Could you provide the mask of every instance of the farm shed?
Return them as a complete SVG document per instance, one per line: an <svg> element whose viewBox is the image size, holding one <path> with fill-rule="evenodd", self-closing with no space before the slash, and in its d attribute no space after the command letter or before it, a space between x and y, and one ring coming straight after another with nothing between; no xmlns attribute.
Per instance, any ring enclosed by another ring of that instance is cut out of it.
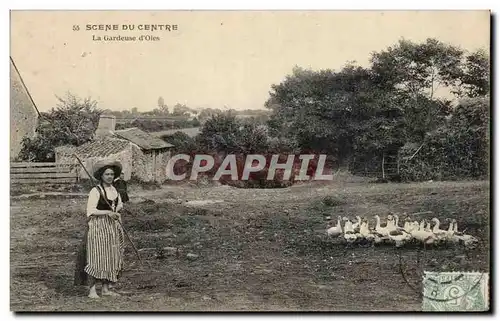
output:
<svg viewBox="0 0 500 321"><path fill-rule="evenodd" d="M78 147L66 146L56 148L56 162L59 163L77 162L73 154L77 154L84 163L87 169L91 169L95 162L104 159L113 159L121 162L125 173L125 179L129 180L132 178L145 182L156 182L161 183L166 180L166 166L168 161L171 156L171 149L172 145L137 128L133 128L115 131L115 116L102 115L93 140Z"/></svg>
<svg viewBox="0 0 500 321"><path fill-rule="evenodd" d="M36 133L35 133L38 122L38 114L31 97L12 58L10 58L10 157L11 161L16 159L22 148L22 141L24 137L33 138Z"/></svg>
<svg viewBox="0 0 500 321"><path fill-rule="evenodd" d="M166 180L166 167L171 155L171 149L173 145L168 143L157 137L155 137L137 128L132 128L116 131L115 134L119 137L129 141L140 148L141 153L133 153L132 163L133 165L133 173L135 173L137 178L143 181L151 181L162 182Z"/></svg>

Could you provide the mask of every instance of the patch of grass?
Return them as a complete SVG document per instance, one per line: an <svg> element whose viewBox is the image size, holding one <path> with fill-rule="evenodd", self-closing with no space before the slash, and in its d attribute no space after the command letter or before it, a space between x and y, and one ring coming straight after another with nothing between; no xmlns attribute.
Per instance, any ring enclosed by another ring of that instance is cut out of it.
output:
<svg viewBox="0 0 500 321"><path fill-rule="evenodd" d="M163 196L164 199L177 199L177 197L175 193L171 191L167 191Z"/></svg>
<svg viewBox="0 0 500 321"><path fill-rule="evenodd" d="M311 201L310 205L305 208L302 212L303 215L308 217L317 221L324 221L325 217L336 217L339 215L343 216L346 210L345 208L345 204L334 206L325 205L322 199L317 199L312 201Z"/></svg>
<svg viewBox="0 0 500 321"><path fill-rule="evenodd" d="M161 260L166 258L166 254L162 242L158 241L157 241L155 245L155 256L156 258Z"/></svg>
<svg viewBox="0 0 500 321"><path fill-rule="evenodd" d="M197 228L201 223L201 221L195 217L191 216L175 216L172 221L173 225L177 228L187 229L192 228Z"/></svg>
<svg viewBox="0 0 500 321"><path fill-rule="evenodd" d="M345 200L339 197L335 196L326 196L322 199L322 203L327 206L332 207L343 205L347 204L346 203Z"/></svg>
<svg viewBox="0 0 500 321"><path fill-rule="evenodd" d="M201 208L189 209L191 208L185 208L185 213L186 215L195 216L205 216L209 214L211 212L207 209Z"/></svg>
<svg viewBox="0 0 500 321"><path fill-rule="evenodd" d="M154 181L146 182L140 180L135 177L132 177L128 182L127 181L129 190L137 190L152 191L157 190L162 188L162 185L159 183Z"/></svg>
<svg viewBox="0 0 500 321"><path fill-rule="evenodd" d="M131 204L126 207L126 212L129 217L137 217L144 216L153 217L156 215L171 216L179 214L183 212L184 207L176 204L168 203L157 203L153 201L147 201L137 204Z"/></svg>
<svg viewBox="0 0 500 321"><path fill-rule="evenodd" d="M167 230L171 228L174 224L170 218L155 216L157 217L138 217L134 219L128 220L124 223L128 231L129 230L134 230L144 232L149 232L161 230Z"/></svg>

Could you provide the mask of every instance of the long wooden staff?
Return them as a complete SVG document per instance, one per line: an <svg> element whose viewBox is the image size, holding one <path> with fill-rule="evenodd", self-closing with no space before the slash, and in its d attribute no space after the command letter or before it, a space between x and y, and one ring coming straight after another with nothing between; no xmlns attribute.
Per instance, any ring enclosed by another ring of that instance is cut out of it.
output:
<svg viewBox="0 0 500 321"><path fill-rule="evenodd" d="M124 233L128 240L131 244L134 250L141 265L141 266L145 267L144 266L143 262L136 247L132 241L130 237L124 228L120 220L117 220L121 227ZM75 157L78 161L88 176L94 186L99 192L102 196L102 194L100 190L95 182L93 178L87 170L83 163L82 162L76 154L74 154ZM106 197L103 197L109 207L112 208Z"/></svg>

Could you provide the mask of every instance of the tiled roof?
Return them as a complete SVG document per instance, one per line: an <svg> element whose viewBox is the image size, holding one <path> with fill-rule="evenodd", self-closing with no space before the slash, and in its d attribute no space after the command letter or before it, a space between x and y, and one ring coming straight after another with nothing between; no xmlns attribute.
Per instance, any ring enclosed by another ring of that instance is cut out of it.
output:
<svg viewBox="0 0 500 321"><path fill-rule="evenodd" d="M99 138L87 143L77 147L68 146L64 146L56 148L56 152L63 154L70 154L75 153L79 156L88 157L104 157L121 152L129 146L130 142L126 140L112 137L105 137L103 138Z"/></svg>
<svg viewBox="0 0 500 321"><path fill-rule="evenodd" d="M181 132L189 136L190 137L194 137L198 135L201 131L201 127L195 127L191 128L187 128L175 129L161 131L149 133L154 136L159 137L166 136L170 136L176 133L177 132Z"/></svg>
<svg viewBox="0 0 500 321"><path fill-rule="evenodd" d="M127 129L115 131L115 135L125 139L137 145L141 148L147 150L168 148L174 146L164 141L160 138L156 136L150 134L138 128L129 128Z"/></svg>

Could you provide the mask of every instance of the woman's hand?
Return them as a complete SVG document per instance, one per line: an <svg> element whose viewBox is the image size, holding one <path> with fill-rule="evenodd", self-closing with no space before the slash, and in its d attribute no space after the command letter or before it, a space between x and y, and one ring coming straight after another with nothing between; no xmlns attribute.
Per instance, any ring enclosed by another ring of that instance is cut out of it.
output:
<svg viewBox="0 0 500 321"><path fill-rule="evenodd" d="M115 213L113 211L105 210L99 210L94 213L90 215L92 216L95 217L107 216L110 216L110 214Z"/></svg>
<svg viewBox="0 0 500 321"><path fill-rule="evenodd" d="M110 218L111 216L111 218L116 220L121 218L121 215L119 213L110 211L108 215Z"/></svg>

